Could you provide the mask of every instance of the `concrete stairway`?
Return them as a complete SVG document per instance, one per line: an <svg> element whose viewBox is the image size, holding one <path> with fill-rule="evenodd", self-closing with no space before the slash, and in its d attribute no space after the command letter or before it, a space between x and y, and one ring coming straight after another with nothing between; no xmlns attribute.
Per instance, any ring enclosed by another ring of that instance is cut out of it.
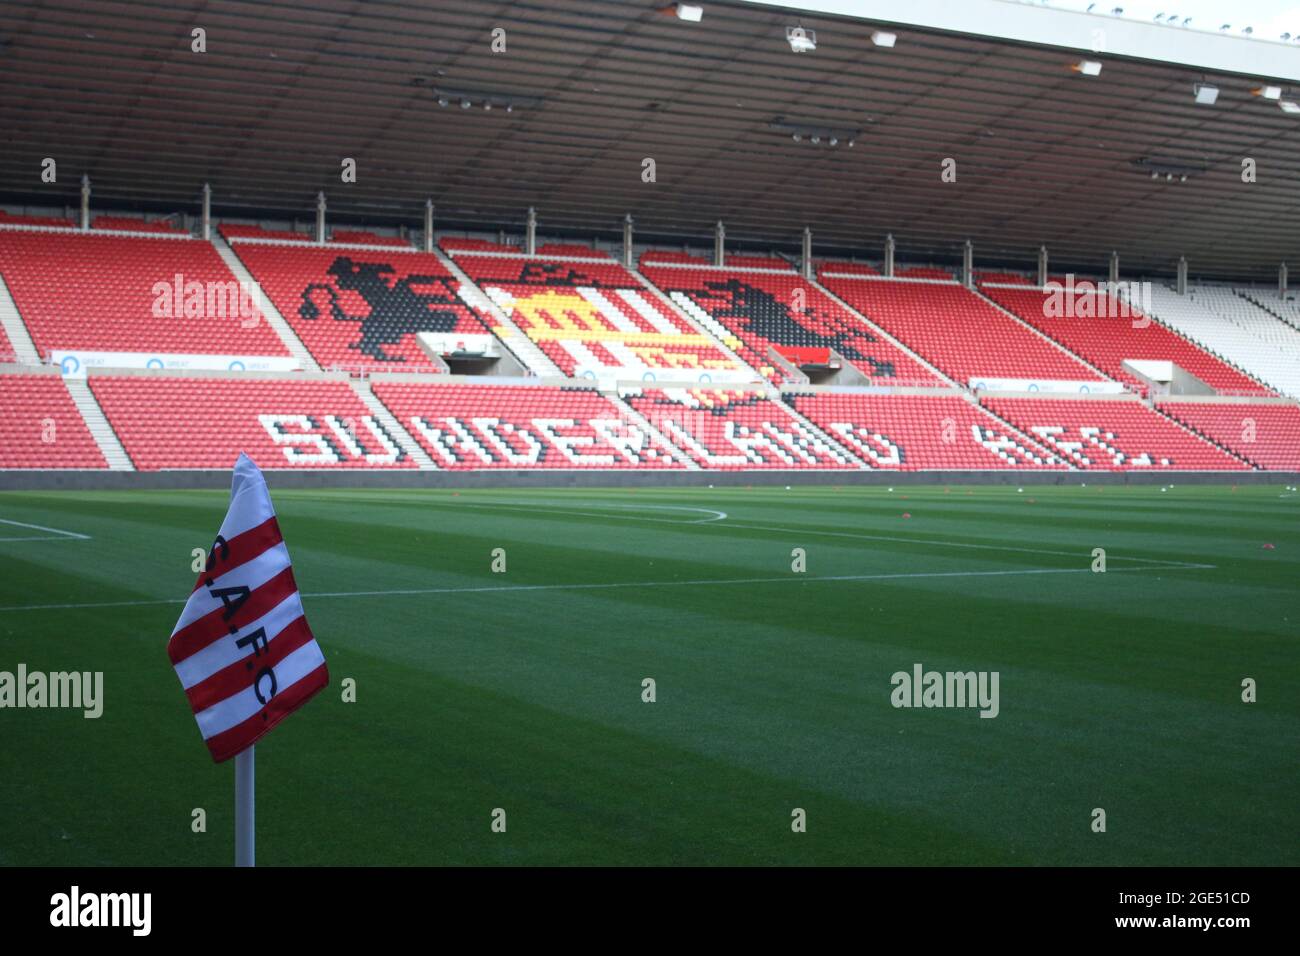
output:
<svg viewBox="0 0 1300 956"><path fill-rule="evenodd" d="M18 364L40 365L40 357L8 289L1 277L0 280L0 325L11 344Z"/></svg>
<svg viewBox="0 0 1300 956"><path fill-rule="evenodd" d="M238 281L253 292L255 305L304 371L321 371L320 366L291 327L223 237L214 228L211 241L219 255Z"/></svg>
<svg viewBox="0 0 1300 956"><path fill-rule="evenodd" d="M120 441L113 430L84 378L65 378L64 382L88 429L104 457L111 471L135 471L134 466Z"/></svg>
<svg viewBox="0 0 1300 956"><path fill-rule="evenodd" d="M352 379L351 383L354 390L376 420L412 460L416 462L420 470L436 470L437 466L419 444L374 394L368 381L361 379Z"/></svg>

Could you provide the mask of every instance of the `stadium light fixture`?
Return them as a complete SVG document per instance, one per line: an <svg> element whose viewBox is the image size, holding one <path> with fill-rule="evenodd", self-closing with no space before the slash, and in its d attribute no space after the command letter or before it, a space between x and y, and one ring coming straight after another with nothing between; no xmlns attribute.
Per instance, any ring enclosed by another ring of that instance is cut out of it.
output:
<svg viewBox="0 0 1300 956"><path fill-rule="evenodd" d="M878 30L871 33L871 39L874 45L883 48L891 48L895 46L897 39L897 35L891 32Z"/></svg>
<svg viewBox="0 0 1300 956"><path fill-rule="evenodd" d="M862 131L858 128L838 128L813 125L788 120L784 117L777 117L767 127L773 131L789 137L796 143L806 143L818 146L825 144L831 147L836 147L846 144L852 147Z"/></svg>
<svg viewBox="0 0 1300 956"><path fill-rule="evenodd" d="M701 22L703 14L703 7L697 4L689 4L678 2L662 8L661 12L687 22Z"/></svg>
<svg viewBox="0 0 1300 956"><path fill-rule="evenodd" d="M786 27L786 38L793 52L798 53L813 52L816 48L816 36L815 31L807 30L801 26Z"/></svg>
<svg viewBox="0 0 1300 956"><path fill-rule="evenodd" d="M1282 110L1287 113L1292 114L1300 113L1300 104L1290 100L1280 100L1279 105Z"/></svg>
<svg viewBox="0 0 1300 956"><path fill-rule="evenodd" d="M1094 60L1083 60L1071 66L1074 71L1086 76L1099 76L1102 70L1102 63Z"/></svg>
<svg viewBox="0 0 1300 956"><path fill-rule="evenodd" d="M1219 94L1219 89L1215 86L1208 84L1199 83L1194 85L1194 91L1195 103L1203 105L1214 105Z"/></svg>
<svg viewBox="0 0 1300 956"><path fill-rule="evenodd" d="M1269 100L1280 100L1282 92L1281 86L1270 85L1266 85L1252 89L1252 94Z"/></svg>

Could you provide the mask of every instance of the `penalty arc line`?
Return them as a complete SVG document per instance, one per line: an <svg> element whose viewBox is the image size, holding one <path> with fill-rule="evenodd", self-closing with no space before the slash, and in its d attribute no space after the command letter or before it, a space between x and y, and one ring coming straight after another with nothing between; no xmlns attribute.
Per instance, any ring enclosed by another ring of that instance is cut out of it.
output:
<svg viewBox="0 0 1300 956"><path fill-rule="evenodd" d="M947 578L1094 573L1090 568L1033 568L981 571L911 572L853 575L809 576L794 574L778 577L761 577L737 579L664 580L656 581L521 585L471 586L432 588L364 590L306 593L301 595L306 599L314 599L549 591L553 590L572 591L641 588L743 585L787 583L849 582ZM159 606L184 604L187 598L131 601L0 606L0 613L21 611L95 609L121 607ZM1214 569L1216 565L1186 565L1172 568L1156 567L1110 569L1109 573Z"/></svg>

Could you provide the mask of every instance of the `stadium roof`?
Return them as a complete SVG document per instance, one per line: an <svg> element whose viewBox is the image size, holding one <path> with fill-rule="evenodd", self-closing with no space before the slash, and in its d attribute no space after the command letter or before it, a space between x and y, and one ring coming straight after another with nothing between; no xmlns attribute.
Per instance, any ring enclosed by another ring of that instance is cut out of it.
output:
<svg viewBox="0 0 1300 956"><path fill-rule="evenodd" d="M805 224L812 228L817 249L877 254L886 232L897 237L901 258L951 260L967 237L975 243L977 263L1030 262L1043 242L1057 264L1100 270L1114 248L1125 272L1168 272L1183 253L1197 276L1267 277L1281 260L1300 261L1300 117L1251 90L1279 85L1282 103L1298 97L1272 43L1206 35L1187 48L1193 65L1166 61L1168 42L1143 58L1142 33L1108 30L1096 54L1071 37L1056 43L980 35L754 3L703 1L703 20L694 23L660 12L666 0L517 0L510 2L207 0L120 3L41 0L0 7L0 200L37 205L76 205L80 174L92 176L96 206L195 211L202 182L211 182L217 213L311 217L317 189L328 193L332 219L419 223L426 196L437 204L439 224L492 227L521 223L526 207L537 206L542 232L615 233L625 212L635 216L639 236L706 240L716 219L725 220L730 241L795 245ZM925 12L933 3L826 3L821 6ZM1003 26L1049 12L988 0L968 3L1011 10ZM794 25L817 37L815 51L794 53L785 32ZM40 183L41 159L58 160L58 183ZM1214 105L1194 102L1195 84L1218 87ZM357 159L357 183L339 181L343 157ZM956 160L957 182L941 183L941 162ZM205 29L207 53L191 52L194 27ZM1085 58L1102 63L1100 76L1071 69ZM898 34L893 48L872 43L880 29ZM643 182L643 159L655 159L656 183ZM1256 163L1257 182L1241 181L1245 158ZM491 50L496 27L505 29L505 52ZM1244 73L1252 63L1274 75Z"/></svg>

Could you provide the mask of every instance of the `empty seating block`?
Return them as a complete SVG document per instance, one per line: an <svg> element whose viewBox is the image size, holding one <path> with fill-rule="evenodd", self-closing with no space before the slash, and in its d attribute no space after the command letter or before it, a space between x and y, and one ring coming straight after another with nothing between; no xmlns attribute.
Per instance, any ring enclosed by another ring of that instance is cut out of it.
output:
<svg viewBox="0 0 1300 956"><path fill-rule="evenodd" d="M53 375L0 374L0 469L104 469L107 465L61 378Z"/></svg>
<svg viewBox="0 0 1300 956"><path fill-rule="evenodd" d="M510 469L683 469L666 446L594 389L543 386L447 385L416 382L377 381L373 391L441 469L453 470Z"/></svg>
<svg viewBox="0 0 1300 956"><path fill-rule="evenodd" d="M91 222L91 229L137 232L187 235L187 231L167 221L159 220L150 222L138 217L127 217L97 216Z"/></svg>
<svg viewBox="0 0 1300 956"><path fill-rule="evenodd" d="M859 469L859 462L839 450L788 412L781 403L770 400L763 393L739 390L666 389L626 390L622 397L703 469L735 471L754 469Z"/></svg>
<svg viewBox="0 0 1300 956"><path fill-rule="evenodd" d="M1244 394L1270 395L1269 389L1179 335L1105 292L1088 291L1090 284L1082 291L1065 286L1061 291L1045 291L1036 287L1027 289L989 288L986 294L1028 323L1118 380L1141 386L1142 380L1122 368L1125 360L1170 361L1215 389Z"/></svg>
<svg viewBox="0 0 1300 956"><path fill-rule="evenodd" d="M881 274L878 268L869 263L826 260L817 263L818 278L824 278L827 274L834 275L866 275L877 276Z"/></svg>
<svg viewBox="0 0 1300 956"><path fill-rule="evenodd" d="M971 291L955 283L915 282L877 279L826 278L827 288L964 386L983 378L1001 378L1068 381L1100 381L1096 372L1003 313Z"/></svg>
<svg viewBox="0 0 1300 956"><path fill-rule="evenodd" d="M150 376L91 376L88 384L138 470L211 468L230 469L242 450L263 469L316 468L395 468L415 466L394 438L374 417L346 382L323 380Z"/></svg>
<svg viewBox="0 0 1300 956"><path fill-rule="evenodd" d="M906 471L925 470L965 470L1065 468L1058 457L1044 447L960 396L926 395L875 395L844 393L786 394L786 401L843 446L860 457L872 468Z"/></svg>
<svg viewBox="0 0 1300 956"><path fill-rule="evenodd" d="M1020 273L1001 271L975 271L975 281L981 285L987 283L1010 284L1020 286L1033 286L1036 281Z"/></svg>
<svg viewBox="0 0 1300 956"><path fill-rule="evenodd" d="M1300 330L1279 317L1287 304L1275 294L1262 298L1258 292L1242 294L1228 287L1203 285L1189 288L1186 296L1161 286L1154 286L1151 291L1153 312L1159 319L1195 341L1203 347L1283 394L1300 398Z"/></svg>
<svg viewBox="0 0 1300 956"><path fill-rule="evenodd" d="M864 374L882 385L901 380L911 384L942 384L928 369L868 326L782 263L783 271L746 271L734 265L718 270L699 260L687 260L688 268L663 263L681 261L679 256L655 253L642 258L641 271L667 293L675 303L771 381L778 384L782 377L769 355L770 348L785 356L798 356L802 350L835 350Z"/></svg>
<svg viewBox="0 0 1300 956"><path fill-rule="evenodd" d="M1245 463L1136 400L1016 399L988 398L982 404L1040 442L1076 469L1121 471L1136 470L1196 470L1237 471L1250 469Z"/></svg>
<svg viewBox="0 0 1300 956"><path fill-rule="evenodd" d="M469 251L449 242L457 263L473 278L482 290L567 376L618 376L645 380L671 376L674 370L692 379L714 372L735 373L742 370L709 336L702 334L662 305L621 266L588 248L585 261L520 257L516 250L483 248L483 243ZM584 251L582 246L543 246L559 255Z"/></svg>
<svg viewBox="0 0 1300 956"><path fill-rule="evenodd" d="M1200 434L1238 454L1263 469L1300 472L1300 406L1286 404L1212 403L1170 401L1159 403L1159 410L1177 419Z"/></svg>
<svg viewBox="0 0 1300 956"><path fill-rule="evenodd" d="M243 238L253 238L265 240L275 240L307 243L312 241L312 237L308 234L289 230L268 230L256 225L223 223L218 228L219 233L228 240Z"/></svg>
<svg viewBox="0 0 1300 956"><path fill-rule="evenodd" d="M418 332L486 334L492 330L458 295L460 285L435 256L414 251L350 250L311 245L267 244L236 241L231 246L322 368L389 365L401 370L430 371L434 367L416 339Z"/></svg>
<svg viewBox="0 0 1300 956"><path fill-rule="evenodd" d="M347 230L337 229L330 237L331 243L374 245L406 249L411 249L412 247L409 241L398 236L383 236L370 231L358 230Z"/></svg>
<svg viewBox="0 0 1300 956"><path fill-rule="evenodd" d="M164 353L259 356L288 356L287 349L241 288L211 244L196 240L113 236L90 233L33 232L0 230L0 270L39 353L60 349L155 354Z"/></svg>
<svg viewBox="0 0 1300 956"><path fill-rule="evenodd" d="M0 208L0 223L27 226L46 226L62 228L70 228L76 225L72 220L59 217L27 216L11 214Z"/></svg>

